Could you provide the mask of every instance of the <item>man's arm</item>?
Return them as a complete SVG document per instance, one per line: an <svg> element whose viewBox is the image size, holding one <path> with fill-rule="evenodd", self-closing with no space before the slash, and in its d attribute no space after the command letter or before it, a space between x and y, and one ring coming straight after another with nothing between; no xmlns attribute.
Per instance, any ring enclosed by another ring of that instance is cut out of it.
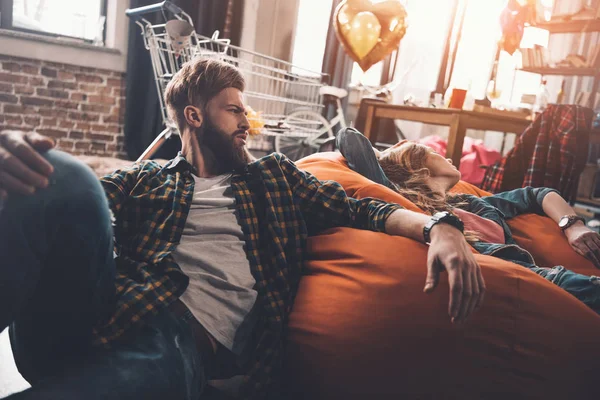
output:
<svg viewBox="0 0 600 400"><path fill-rule="evenodd" d="M368 198L359 200L348 197L342 187L336 182L322 182L306 172L298 170L292 162L284 157L281 164L304 215L309 229L311 225L321 229L336 226L347 226L386 232L388 234L407 237L423 243L423 228L431 217L423 214L403 209L399 206ZM450 288L449 314L453 321L463 321L477 308L482 304L485 290L485 284L479 267L462 233L450 225L441 223L433 226L427 262L427 277L424 292L429 293L435 289L439 281L439 273L443 270L448 271Z"/></svg>
<svg viewBox="0 0 600 400"><path fill-rule="evenodd" d="M457 229L448 224L438 223L431 229L431 243L428 251L427 266L427 276L424 291L430 294L438 285L440 271L447 270L450 289L450 296L448 312L453 321L462 322L482 305L486 288L480 267L475 259L471 250L462 233ZM423 228L432 217L408 210L397 210L386 219L385 229L388 234L411 238L423 243Z"/></svg>

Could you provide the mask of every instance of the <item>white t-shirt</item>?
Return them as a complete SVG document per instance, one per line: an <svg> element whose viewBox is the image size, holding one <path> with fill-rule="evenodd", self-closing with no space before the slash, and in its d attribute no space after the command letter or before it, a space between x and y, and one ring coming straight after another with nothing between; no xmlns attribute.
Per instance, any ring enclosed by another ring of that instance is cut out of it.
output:
<svg viewBox="0 0 600 400"><path fill-rule="evenodd" d="M183 271L190 279L189 286L180 298L196 318L215 339L235 354L240 355L256 323L256 312L255 307L257 292L254 288L256 282L250 271L250 266L246 256L244 236L236 217L235 200L231 187L231 174L209 178L200 178L195 176L195 186L192 203L180 242L173 254L175 260Z"/></svg>

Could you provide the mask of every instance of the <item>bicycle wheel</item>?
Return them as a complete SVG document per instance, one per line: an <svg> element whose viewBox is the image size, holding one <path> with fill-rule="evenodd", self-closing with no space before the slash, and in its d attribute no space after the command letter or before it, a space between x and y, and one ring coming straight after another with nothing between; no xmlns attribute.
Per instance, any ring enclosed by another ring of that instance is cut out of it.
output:
<svg viewBox="0 0 600 400"><path fill-rule="evenodd" d="M291 132L288 136L285 133L275 136L274 145L274 150L285 155L292 160L296 161L311 154L318 152L321 146L327 138L333 137L333 132L329 123L321 114L311 110L307 109L305 110L296 110L286 117L285 121L291 128Z"/></svg>

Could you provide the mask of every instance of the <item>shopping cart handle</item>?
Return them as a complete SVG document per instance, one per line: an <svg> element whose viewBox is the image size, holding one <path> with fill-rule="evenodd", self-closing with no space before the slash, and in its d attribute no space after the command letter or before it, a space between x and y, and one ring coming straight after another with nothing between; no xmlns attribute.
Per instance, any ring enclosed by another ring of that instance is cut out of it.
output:
<svg viewBox="0 0 600 400"><path fill-rule="evenodd" d="M154 4L126 10L126 15L131 18L138 19L142 15L146 14L160 11L165 9L169 11L174 14L179 14L183 12L182 9L177 6L170 1L167 0L162 2Z"/></svg>

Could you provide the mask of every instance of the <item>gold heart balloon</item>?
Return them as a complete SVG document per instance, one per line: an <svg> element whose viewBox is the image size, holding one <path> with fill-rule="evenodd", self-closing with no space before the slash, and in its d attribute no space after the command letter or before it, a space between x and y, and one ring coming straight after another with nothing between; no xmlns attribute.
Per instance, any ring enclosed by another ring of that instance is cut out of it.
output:
<svg viewBox="0 0 600 400"><path fill-rule="evenodd" d="M363 71L367 71L370 67L380 61L397 48L407 29L406 11L399 0L344 0L335 9L333 22L337 38L351 58L358 63Z"/></svg>

